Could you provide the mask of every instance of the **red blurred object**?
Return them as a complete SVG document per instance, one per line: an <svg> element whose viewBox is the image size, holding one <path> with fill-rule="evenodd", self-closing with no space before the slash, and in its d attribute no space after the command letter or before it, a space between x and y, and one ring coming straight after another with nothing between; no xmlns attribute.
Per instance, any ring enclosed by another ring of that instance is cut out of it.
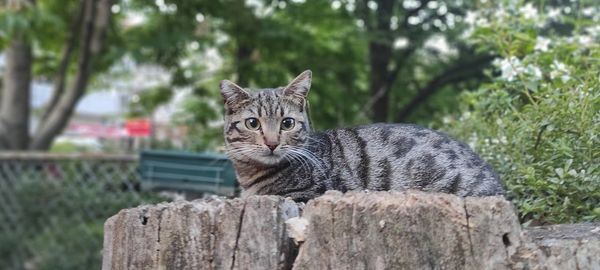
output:
<svg viewBox="0 0 600 270"><path fill-rule="evenodd" d="M131 137L148 137L151 135L151 131L152 127L151 122L147 119L129 119L131 120L127 120L125 127L127 132L127 135Z"/></svg>

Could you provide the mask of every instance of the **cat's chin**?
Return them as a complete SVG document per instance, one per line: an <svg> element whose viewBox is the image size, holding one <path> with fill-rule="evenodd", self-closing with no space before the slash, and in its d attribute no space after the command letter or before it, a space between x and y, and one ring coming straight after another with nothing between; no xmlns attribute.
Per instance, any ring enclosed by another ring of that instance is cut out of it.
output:
<svg viewBox="0 0 600 270"><path fill-rule="evenodd" d="M254 158L254 160L265 165L276 165L283 161L283 156L282 156L278 154L267 154L265 155L261 155Z"/></svg>
<svg viewBox="0 0 600 270"><path fill-rule="evenodd" d="M273 154L270 153L266 154L255 154L251 156L247 155L232 156L233 159L243 161L244 159L247 163L249 161L258 165L271 166L272 166L276 165L280 163L284 160L283 155L277 154L278 153Z"/></svg>

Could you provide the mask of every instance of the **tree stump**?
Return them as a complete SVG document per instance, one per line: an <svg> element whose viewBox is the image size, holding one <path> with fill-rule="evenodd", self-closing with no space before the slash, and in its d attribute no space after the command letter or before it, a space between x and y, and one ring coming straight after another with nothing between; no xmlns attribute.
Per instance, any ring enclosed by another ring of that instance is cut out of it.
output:
<svg viewBox="0 0 600 270"><path fill-rule="evenodd" d="M512 204L501 197L463 198L447 194L438 194L411 191L407 192L330 192L303 205L277 196L259 196L230 200L215 198L185 202L168 203L123 210L106 221L102 269L108 269L600 269L600 224L585 224L563 225L525 229L521 228Z"/></svg>

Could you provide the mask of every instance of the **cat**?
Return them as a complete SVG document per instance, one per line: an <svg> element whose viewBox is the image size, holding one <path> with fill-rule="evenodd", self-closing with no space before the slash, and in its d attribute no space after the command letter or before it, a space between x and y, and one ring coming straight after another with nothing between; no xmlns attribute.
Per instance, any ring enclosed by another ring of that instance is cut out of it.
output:
<svg viewBox="0 0 600 270"><path fill-rule="evenodd" d="M367 190L371 191L415 189L432 192L442 192L465 196L481 196L504 195L504 190L496 172L466 145L439 132L411 124L388 124L382 123L330 130L313 133L309 119L307 95L311 85L312 73L307 69L285 87L257 90L245 89L228 80L221 81L220 89L224 104L224 131L226 151L233 163L243 196L256 195L277 195L289 197L296 201L307 201L324 193L328 190L348 191L353 190Z"/></svg>

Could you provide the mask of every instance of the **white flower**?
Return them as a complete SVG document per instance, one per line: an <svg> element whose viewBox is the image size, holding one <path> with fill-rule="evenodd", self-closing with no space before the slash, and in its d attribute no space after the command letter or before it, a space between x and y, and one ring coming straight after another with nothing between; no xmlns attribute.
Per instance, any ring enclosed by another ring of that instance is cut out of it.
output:
<svg viewBox="0 0 600 270"><path fill-rule="evenodd" d="M512 56L507 59L496 60L492 63L499 67L501 71L501 78L508 81L513 81L517 75L524 72L524 68L520 60L514 56Z"/></svg>
<svg viewBox="0 0 600 270"><path fill-rule="evenodd" d="M568 72L567 68L566 70L566 65L560 61L554 60L551 66L554 70L562 72Z"/></svg>
<svg viewBox="0 0 600 270"><path fill-rule="evenodd" d="M547 17L551 20L557 21L560 18L561 12L560 8L549 8L547 12Z"/></svg>
<svg viewBox="0 0 600 270"><path fill-rule="evenodd" d="M489 27L490 24L489 23L487 19L482 17L478 19L477 18L476 25L479 27Z"/></svg>
<svg viewBox="0 0 600 270"><path fill-rule="evenodd" d="M538 50L544 52L548 51L548 47L551 41L550 39L542 37L543 36L538 36L536 39L536 43L534 49L534 50Z"/></svg>
<svg viewBox="0 0 600 270"><path fill-rule="evenodd" d="M553 79L560 77L561 81L564 83L568 82L571 79L569 70L568 70L566 65L560 61L554 60L551 66L553 70L550 72L550 76L552 80Z"/></svg>
<svg viewBox="0 0 600 270"><path fill-rule="evenodd" d="M538 80L542 79L542 72L539 67L535 66L536 65L529 64L526 68L526 73L527 73L533 76L534 79Z"/></svg>
<svg viewBox="0 0 600 270"><path fill-rule="evenodd" d="M586 8L582 10L582 14L586 16L592 16L594 13L594 7L590 7Z"/></svg>
<svg viewBox="0 0 600 270"><path fill-rule="evenodd" d="M497 66L495 67L500 67L502 59L500 58L496 58L492 61L492 65Z"/></svg>
<svg viewBox="0 0 600 270"><path fill-rule="evenodd" d="M538 14L537 9L531 3L527 3L526 5L520 8L519 7L519 12L522 14L525 19L533 19L537 18Z"/></svg>
<svg viewBox="0 0 600 270"><path fill-rule="evenodd" d="M468 111L467 111L463 112L463 113L459 119L461 121L463 121L469 119L471 117L471 113Z"/></svg>
<svg viewBox="0 0 600 270"><path fill-rule="evenodd" d="M442 118L442 121L444 124L448 124L452 122L452 118L449 116L445 116Z"/></svg>
<svg viewBox="0 0 600 270"><path fill-rule="evenodd" d="M582 45L588 46L593 44L593 38L587 35L581 35L579 36L578 37L578 42Z"/></svg>
<svg viewBox="0 0 600 270"><path fill-rule="evenodd" d="M584 31L588 33L591 37L595 38L600 36L600 25L594 25L596 26L591 26L584 29Z"/></svg>
<svg viewBox="0 0 600 270"><path fill-rule="evenodd" d="M507 17L508 15L508 14L503 7L499 7L494 13L494 16L498 19L503 19Z"/></svg>
<svg viewBox="0 0 600 270"><path fill-rule="evenodd" d="M476 11L472 11L468 10L464 20L467 24L472 25L474 25L476 23L478 15Z"/></svg>

